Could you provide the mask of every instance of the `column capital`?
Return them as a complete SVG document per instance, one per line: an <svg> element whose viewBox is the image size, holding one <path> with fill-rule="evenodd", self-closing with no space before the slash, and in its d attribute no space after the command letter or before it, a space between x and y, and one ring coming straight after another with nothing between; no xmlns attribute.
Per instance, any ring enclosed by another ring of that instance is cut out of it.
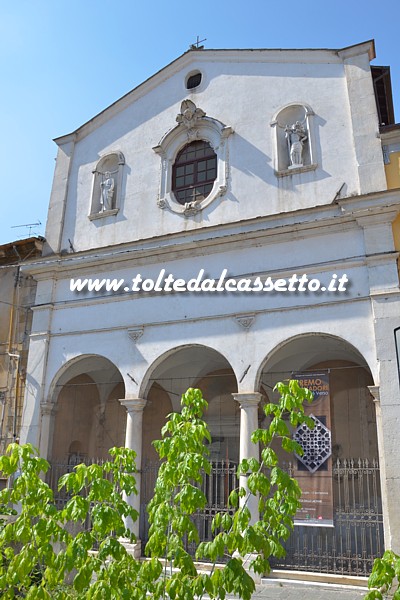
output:
<svg viewBox="0 0 400 600"><path fill-rule="evenodd" d="M146 405L147 401L146 399L136 398L127 398L123 399L119 399L120 404L125 407L128 413L134 413L132 412L138 413L143 412L144 409Z"/></svg>
<svg viewBox="0 0 400 600"><path fill-rule="evenodd" d="M380 403L380 386L368 386L368 389L371 394L373 397L373 401L377 403Z"/></svg>
<svg viewBox="0 0 400 600"><path fill-rule="evenodd" d="M246 392L244 393L232 393L233 399L240 403L239 404L242 409L253 407L257 407L263 397L262 393L254 392Z"/></svg>
<svg viewBox="0 0 400 600"><path fill-rule="evenodd" d="M54 416L58 410L58 406L53 402L43 402L45 403L41 403L40 408L42 417L47 416Z"/></svg>

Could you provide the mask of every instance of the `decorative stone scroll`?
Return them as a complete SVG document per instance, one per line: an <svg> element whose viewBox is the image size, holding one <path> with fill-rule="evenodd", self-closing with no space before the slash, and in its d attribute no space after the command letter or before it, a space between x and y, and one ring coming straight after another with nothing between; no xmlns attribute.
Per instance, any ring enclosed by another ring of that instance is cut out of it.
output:
<svg viewBox="0 0 400 600"><path fill-rule="evenodd" d="M206 113L201 109L197 107L192 101L188 99L183 101L181 105L181 112L177 115L176 119L177 123L185 127L187 131L188 141L191 141L197 137L199 132L199 127L202 125L200 120L206 116Z"/></svg>
<svg viewBox="0 0 400 600"><path fill-rule="evenodd" d="M128 329L128 334L131 340L136 344L138 341L143 335L144 331L144 327L143 326L139 326L134 328Z"/></svg>
<svg viewBox="0 0 400 600"><path fill-rule="evenodd" d="M237 323L243 328L246 330L250 329L255 319L255 314L251 313L253 314L239 315L235 316L234 318Z"/></svg>

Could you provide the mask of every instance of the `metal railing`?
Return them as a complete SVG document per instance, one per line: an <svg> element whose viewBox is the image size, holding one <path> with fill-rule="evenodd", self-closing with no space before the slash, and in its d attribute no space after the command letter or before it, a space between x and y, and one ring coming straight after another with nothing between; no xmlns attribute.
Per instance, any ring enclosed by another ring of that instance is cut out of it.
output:
<svg viewBox="0 0 400 600"><path fill-rule="evenodd" d="M273 568L357 576L368 576L371 571L374 559L382 555L384 550L383 537L383 522L378 461L363 459L342 459L335 462L333 466L333 494L334 510L333 527L296 525L289 539L285 542L286 554L285 558L272 561ZM202 542L212 539L211 524L216 512L232 512L227 507L227 500L230 492L238 486L237 464L227 461L212 462L211 474L204 476L202 488L208 500L205 508L193 516ZM145 463L142 471L140 517L140 535L143 549L148 538L149 525L146 507L153 495L159 463ZM60 476L73 470L74 464L56 463L51 466L47 480L55 493L55 501L58 507L62 508L68 500L68 495L64 490L57 492L57 482ZM287 467L288 473L293 474L293 464L288 463ZM188 546L188 551L195 552L195 546ZM85 460L87 464L95 461Z"/></svg>
<svg viewBox="0 0 400 600"><path fill-rule="evenodd" d="M345 459L336 461L333 467L334 527L296 525L285 545L286 551L286 558L271 561L274 568L297 570L357 576L368 576L372 569L374 559L382 555L384 550L383 539L383 519L380 492L379 465L377 460L358 459ZM227 499L230 493L238 484L236 473L237 465L227 461L213 462L211 476L205 476L202 488L208 500L206 507L194 516L201 540L206 542L212 538L211 526L212 520L217 512L227 511ZM146 508L153 492L158 470L158 463L147 463L142 471L141 540L148 541L148 524ZM286 464L289 474L293 474L293 464ZM189 545L188 551L195 551Z"/></svg>
<svg viewBox="0 0 400 600"><path fill-rule="evenodd" d="M226 512L233 513L232 509L227 509L228 498L231 491L238 487L237 464L224 460L222 461L213 461L210 475L205 474L201 488L208 501L204 509L194 514L192 518L197 528L199 535L201 541L208 541L212 540L211 524L216 513L221 512ZM140 528L140 536L143 542L147 542L149 529L148 516L146 508L148 503L152 497L159 467L159 462L147 462L142 470L141 491ZM187 544L187 551L194 553L195 549L195 544Z"/></svg>
<svg viewBox="0 0 400 600"><path fill-rule="evenodd" d="M273 561L273 567L280 568L357 576L368 576L372 569L374 559L382 555L384 550L383 537L383 518L380 492L379 465L377 460L357 459L342 459L335 462L333 466L334 518L334 527L307 526L303 525L295 526L294 530L285 544L286 552L285 558Z"/></svg>
<svg viewBox="0 0 400 600"><path fill-rule="evenodd" d="M82 463L88 465L96 463L97 464L103 464L106 460L98 458L88 458L87 456L77 455L72 460L64 461L50 462L50 468L46 474L46 483L50 486L53 491L54 498L54 502L58 510L63 510L68 501L71 497L71 495L64 487L60 490L58 490L58 480L65 474L73 472L75 466ZM91 526L90 515L88 514L84 523L82 524L69 522L67 529L70 533L74 535L83 530L90 530ZM84 491L81 495L85 495Z"/></svg>

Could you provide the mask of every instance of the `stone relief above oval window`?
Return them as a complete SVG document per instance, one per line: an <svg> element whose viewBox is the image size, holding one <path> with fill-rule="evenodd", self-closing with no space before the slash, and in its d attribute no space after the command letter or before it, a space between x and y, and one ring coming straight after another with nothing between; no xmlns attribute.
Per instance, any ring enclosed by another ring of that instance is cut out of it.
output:
<svg viewBox="0 0 400 600"><path fill-rule="evenodd" d="M275 158L275 173L278 177L282 177L316 169L317 167L317 162L315 154L315 146L313 122L314 111L307 105L302 103L293 103L282 108L276 114L270 124L274 134Z"/></svg>
<svg viewBox="0 0 400 600"><path fill-rule="evenodd" d="M233 132L232 128L225 125L216 119L208 117L204 111L196 106L191 100L184 100L176 119L177 125L164 135L159 144L152 149L161 157L161 169L159 193L157 204L159 208L187 217L195 215L226 193L228 187L229 173L229 159L228 138Z"/></svg>
<svg viewBox="0 0 400 600"><path fill-rule="evenodd" d="M125 162L124 156L121 152L117 151L108 154L102 157L97 164L93 172L93 181L91 201L91 209L89 219L93 220L115 215L119 212L122 181L122 173Z"/></svg>

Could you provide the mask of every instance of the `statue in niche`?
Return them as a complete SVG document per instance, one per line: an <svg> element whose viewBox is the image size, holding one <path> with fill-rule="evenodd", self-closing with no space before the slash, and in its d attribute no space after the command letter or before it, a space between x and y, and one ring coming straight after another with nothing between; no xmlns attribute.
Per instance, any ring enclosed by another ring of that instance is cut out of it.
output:
<svg viewBox="0 0 400 600"><path fill-rule="evenodd" d="M101 207L100 212L104 212L113 208L112 202L114 193L115 183L114 179L109 171L104 172L104 179L101 181L100 186L101 189L100 202Z"/></svg>
<svg viewBox="0 0 400 600"><path fill-rule="evenodd" d="M302 156L304 143L307 139L307 134L305 129L300 121L296 121L292 126L286 125L285 130L285 136L288 142L289 153L291 164L288 168L291 169L303 166Z"/></svg>

